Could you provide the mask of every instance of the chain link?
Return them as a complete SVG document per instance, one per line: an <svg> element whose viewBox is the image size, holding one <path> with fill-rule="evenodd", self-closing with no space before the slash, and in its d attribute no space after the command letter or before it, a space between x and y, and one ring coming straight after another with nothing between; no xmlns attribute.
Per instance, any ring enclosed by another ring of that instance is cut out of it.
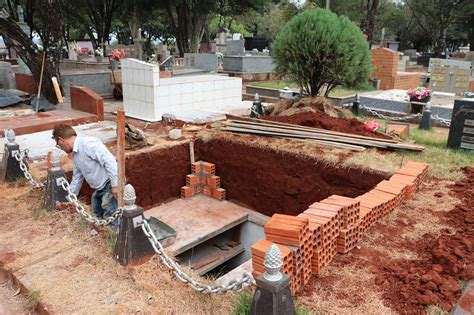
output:
<svg viewBox="0 0 474 315"><path fill-rule="evenodd" d="M80 214L89 222L96 225L105 226L116 220L123 215L123 208L118 208L116 212L115 212L109 217L105 219L99 219L91 215L78 200L77 196L72 192L69 184L65 178L59 178L59 182L61 186L67 193L66 197L68 201L74 204L76 211Z"/></svg>
<svg viewBox="0 0 474 315"><path fill-rule="evenodd" d="M436 120L442 124L443 125L449 127L451 126L451 124L450 120L442 118L437 115L435 115L431 117Z"/></svg>
<svg viewBox="0 0 474 315"><path fill-rule="evenodd" d="M375 116L378 118L386 120L398 121L402 121L411 119L419 117L420 117L423 115L420 113L410 115L394 117L392 116L387 116L383 115L372 109L366 106L361 104L360 107L360 108L365 110L374 116Z"/></svg>
<svg viewBox="0 0 474 315"><path fill-rule="evenodd" d="M217 293L224 293L228 291L236 291L242 289L244 284L250 285L255 283L252 276L248 273L244 273L240 279L232 280L226 285L211 286L202 284L194 280L180 269L179 265L171 258L165 252L163 247L156 237L146 219L142 223L142 230L149 240L154 250L159 256L161 260L168 268L172 270L175 276L181 281L197 291L204 294Z"/></svg>
<svg viewBox="0 0 474 315"><path fill-rule="evenodd" d="M28 167L28 150L25 150L23 156L22 153L18 150L12 153L14 154L12 155L19 163L20 169L21 169L25 177L34 188L40 189L44 189L46 185L45 182L40 183L40 182L35 181L32 176L29 172Z"/></svg>
<svg viewBox="0 0 474 315"><path fill-rule="evenodd" d="M359 107L364 110L368 112L372 115L380 119L396 121L404 121L413 119L418 117L422 117L422 113L420 113L409 115L393 117L394 116L387 116L383 115L372 109L364 105L360 104ZM450 121L447 119L442 118L437 115L432 115L431 118L441 123L441 124L445 126L450 127Z"/></svg>

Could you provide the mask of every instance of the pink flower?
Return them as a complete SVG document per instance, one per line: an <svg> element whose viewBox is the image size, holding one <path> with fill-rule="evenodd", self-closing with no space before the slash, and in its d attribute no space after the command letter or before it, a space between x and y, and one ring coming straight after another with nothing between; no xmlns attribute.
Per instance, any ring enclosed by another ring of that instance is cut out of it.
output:
<svg viewBox="0 0 474 315"><path fill-rule="evenodd" d="M79 52L80 55L87 55L89 52L87 48L81 48Z"/></svg>
<svg viewBox="0 0 474 315"><path fill-rule="evenodd" d="M379 124L375 121L368 121L364 123L365 129L370 132L374 132L379 128Z"/></svg>
<svg viewBox="0 0 474 315"><path fill-rule="evenodd" d="M431 92L432 91L428 88L424 87L418 87L415 89L410 89L408 90L408 94L410 97L411 98L415 98L419 100L429 96Z"/></svg>
<svg viewBox="0 0 474 315"><path fill-rule="evenodd" d="M114 59L116 60L120 60L124 58L125 54L124 49L120 50L114 49L116 50L113 50L111 54Z"/></svg>

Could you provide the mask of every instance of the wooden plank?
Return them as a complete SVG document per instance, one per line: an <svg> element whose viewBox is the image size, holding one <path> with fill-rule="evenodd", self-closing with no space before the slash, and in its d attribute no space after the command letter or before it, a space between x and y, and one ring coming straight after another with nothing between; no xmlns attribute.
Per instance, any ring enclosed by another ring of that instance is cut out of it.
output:
<svg viewBox="0 0 474 315"><path fill-rule="evenodd" d="M122 110L117 110L117 150L118 172L118 197L117 199L119 207L123 207L124 203L123 198L125 182L125 152L124 154L125 148L125 112Z"/></svg>
<svg viewBox="0 0 474 315"><path fill-rule="evenodd" d="M239 245L234 247L227 250L222 250L215 247L209 247L205 252L206 256L205 260L201 260L196 263L191 264L191 268L196 271L199 275L203 275L213 269L234 257L246 250L240 243Z"/></svg>
<svg viewBox="0 0 474 315"><path fill-rule="evenodd" d="M360 139L356 139L341 137L319 134L314 134L307 132L297 132L286 130L281 130L277 128L272 128L251 126L247 126L247 128L237 127L228 123L229 127L223 127L219 130L245 133L249 133L272 136L279 136L303 139L312 139L329 141L369 147L384 148L403 149L415 151L420 151L425 150L423 146L410 145L399 143L388 143L373 141L365 141Z"/></svg>
<svg viewBox="0 0 474 315"><path fill-rule="evenodd" d="M58 102L59 103L64 103L64 99L62 95L58 81L56 77L53 77L51 78L52 82L55 92Z"/></svg>
<svg viewBox="0 0 474 315"><path fill-rule="evenodd" d="M376 138L346 133L333 131L319 128L309 127L290 124L278 122L268 121L250 118L235 116L226 114L226 116L232 121L239 123L245 123L250 124L248 123L263 125L261 124L270 125L277 125L283 128L298 130L310 131L315 132L334 135L346 136L354 138L370 140L374 140L374 139L379 141L384 142L396 143L396 141L389 139Z"/></svg>
<svg viewBox="0 0 474 315"><path fill-rule="evenodd" d="M291 135L300 138L304 138L322 140L332 141L346 143L356 145L372 146L373 147L386 148L388 145L388 143L383 143L374 141L370 141L359 139L355 139L348 137L330 135L299 131L287 130L283 130L279 128L271 127L266 127L250 126L250 125L243 128L243 129L248 130L255 130L266 131L270 132L279 133L279 135ZM230 123L228 124L230 128L234 128L234 131L237 131L243 127Z"/></svg>
<svg viewBox="0 0 474 315"><path fill-rule="evenodd" d="M460 147L466 149L474 150L474 144L471 143L461 142Z"/></svg>

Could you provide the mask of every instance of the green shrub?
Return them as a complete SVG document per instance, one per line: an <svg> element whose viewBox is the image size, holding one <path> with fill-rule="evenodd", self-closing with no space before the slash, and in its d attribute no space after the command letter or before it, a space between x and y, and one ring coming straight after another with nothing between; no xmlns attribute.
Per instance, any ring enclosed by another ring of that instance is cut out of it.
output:
<svg viewBox="0 0 474 315"><path fill-rule="evenodd" d="M350 87L366 83L372 71L372 67L369 48L359 28L346 17L337 15L324 9L317 8L304 11L293 18L277 36L272 46L272 56L276 65L276 72L282 76L286 76L300 86L305 94L315 96L323 94L327 96L332 89L338 85Z"/></svg>

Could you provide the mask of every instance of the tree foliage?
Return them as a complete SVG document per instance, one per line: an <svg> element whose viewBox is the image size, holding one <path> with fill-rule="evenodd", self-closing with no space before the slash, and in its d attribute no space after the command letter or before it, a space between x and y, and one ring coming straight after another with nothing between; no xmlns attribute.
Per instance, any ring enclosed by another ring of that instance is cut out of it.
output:
<svg viewBox="0 0 474 315"><path fill-rule="evenodd" d="M353 86L366 82L371 74L372 68L368 45L364 39L363 34L357 26L347 18L343 16L339 16L324 9L317 8L304 11L292 19L277 36L273 44L273 57L276 64L276 70L280 75L288 76L300 86L305 94L316 96L322 94L327 95L337 85Z"/></svg>

